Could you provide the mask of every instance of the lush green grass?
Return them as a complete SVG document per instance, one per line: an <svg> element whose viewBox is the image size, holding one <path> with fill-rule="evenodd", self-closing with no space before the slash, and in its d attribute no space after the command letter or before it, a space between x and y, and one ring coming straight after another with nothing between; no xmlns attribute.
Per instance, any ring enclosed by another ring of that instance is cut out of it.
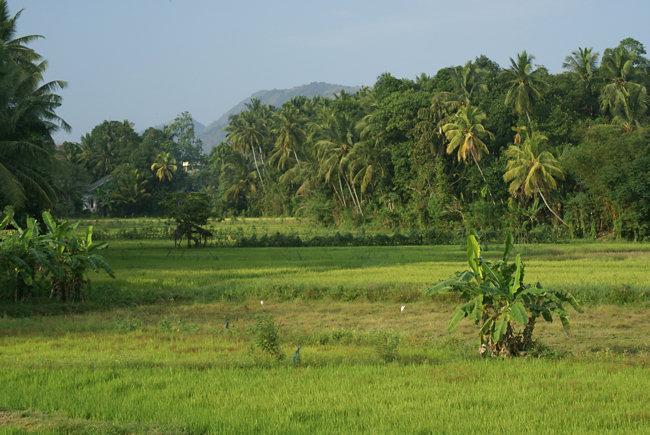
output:
<svg viewBox="0 0 650 435"><path fill-rule="evenodd" d="M246 303L152 306L84 314L1 320L0 381L4 394L0 396L0 408L8 425L53 430L141 431L306 432L370 431L375 432L517 432L524 430L558 432L648 430L647 392L650 387L650 347L645 339L650 331L649 310L610 306L594 307L590 312L574 318L574 337L563 337L558 325L546 325L539 333L554 352L544 358L515 361L484 361L476 355L476 338L469 324L451 336L444 332L450 309L445 303L410 303L402 314L395 303L309 301L259 304ZM276 362L250 350L250 326L257 312L271 313L278 322L285 352L289 353L295 344L302 344L302 367L292 368L288 361ZM376 333L387 330L402 337L396 363L384 364L374 348ZM232 320L227 330L222 323L225 318Z"/></svg>
<svg viewBox="0 0 650 435"><path fill-rule="evenodd" d="M319 235L329 235L342 230L330 227L321 226L291 217L279 217L275 218L266 217L262 218L242 218L218 220L210 219L206 227L215 232L221 231L230 233L239 232L246 236L278 233L298 235L304 237L311 237ZM82 227L92 224L100 236L106 235L115 236L121 232L128 231L138 234L144 234L148 231L157 234L172 230L173 225L169 219L150 217L148 218L91 218L79 220ZM356 233L355 229L348 229Z"/></svg>
<svg viewBox="0 0 650 435"><path fill-rule="evenodd" d="M465 248L458 246L275 248L227 248L175 249L169 241L114 241L106 255L118 272L116 281L102 275L95 279L94 299L108 302L154 302L164 299L205 301L224 300L241 300L249 297L285 299L302 298L320 298L407 301L422 299L422 290L427 286L465 267ZM650 301L650 244L584 244L529 245L518 248L526 258L528 280L573 291L585 303ZM486 256L499 256L499 246L488 246Z"/></svg>
<svg viewBox="0 0 650 435"><path fill-rule="evenodd" d="M451 335L445 329L455 302L443 297L432 300L421 296L422 288L464 267L464 249L458 246L346 248L231 248L173 249L169 241L112 241L107 255L118 277L93 276L94 286L86 305L61 308L51 304L0 307L0 335L0 431L109 432L185 431L190 432L455 432L649 432L650 337L650 244L587 244L523 246L529 279L572 290L588 302L585 314L572 313L572 336L566 338L558 324L539 325L538 336L543 344L538 356L519 360L483 360L478 357L476 331L468 322ZM301 367L293 368L289 358L279 362L252 349L254 318L261 313L271 314L278 323L283 352L288 355L301 344ZM396 362L385 364L375 346L385 332L400 337ZM498 246L487 246L487 256L498 256Z"/></svg>

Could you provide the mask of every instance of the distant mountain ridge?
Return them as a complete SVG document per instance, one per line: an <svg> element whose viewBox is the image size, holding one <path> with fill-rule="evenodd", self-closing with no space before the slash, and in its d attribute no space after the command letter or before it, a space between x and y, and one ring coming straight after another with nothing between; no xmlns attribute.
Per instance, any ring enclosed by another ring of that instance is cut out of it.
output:
<svg viewBox="0 0 650 435"><path fill-rule="evenodd" d="M281 89L261 90L254 93L234 106L215 121L209 124L199 131L195 126L195 130L198 136L203 142L205 151L207 152L225 139L226 135L225 130L230 116L240 113L245 109L245 105L253 98L257 98L264 104L279 107L287 101L294 97L301 96L310 97L320 96L329 98L342 91L350 93L355 93L362 88L359 86L349 86L319 82L313 82L311 83L287 89Z"/></svg>

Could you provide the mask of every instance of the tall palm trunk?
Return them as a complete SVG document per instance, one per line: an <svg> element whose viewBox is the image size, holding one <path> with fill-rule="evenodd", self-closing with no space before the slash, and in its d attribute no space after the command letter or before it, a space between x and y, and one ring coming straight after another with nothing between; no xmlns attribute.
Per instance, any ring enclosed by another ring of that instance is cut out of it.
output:
<svg viewBox="0 0 650 435"><path fill-rule="evenodd" d="M251 146L251 149L253 157L256 170L260 179L261 184L263 189L265 190L265 187L264 180L260 171L257 160L255 150L253 146Z"/></svg>
<svg viewBox="0 0 650 435"><path fill-rule="evenodd" d="M358 201L358 197L356 197L356 191L355 189L353 193L353 190L347 177L344 177L345 181L351 197L353 203L356 207L361 215L363 216L363 214L360 203Z"/></svg>
<svg viewBox="0 0 650 435"><path fill-rule="evenodd" d="M346 204L344 192L340 174L337 175L337 176L339 184L340 192L341 197L342 201L344 207L347 207L347 204Z"/></svg>
<svg viewBox="0 0 650 435"><path fill-rule="evenodd" d="M561 223L568 227L568 224L551 208L548 203L545 197L541 191L542 190L538 190L538 192L544 203L548 209Z"/></svg>
<svg viewBox="0 0 650 435"><path fill-rule="evenodd" d="M472 158L478 169L482 178L484 181L487 188L488 193L490 197L493 201L494 203L494 198L492 194L491 190L482 170L473 152L472 154Z"/></svg>

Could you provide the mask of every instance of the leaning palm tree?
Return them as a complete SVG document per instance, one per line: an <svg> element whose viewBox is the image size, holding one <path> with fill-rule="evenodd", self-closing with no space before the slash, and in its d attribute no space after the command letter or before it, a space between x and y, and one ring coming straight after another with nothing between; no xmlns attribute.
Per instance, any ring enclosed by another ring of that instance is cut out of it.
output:
<svg viewBox="0 0 650 435"><path fill-rule="evenodd" d="M348 162L348 156L352 150L357 140L354 122L350 117L344 114L328 113L324 122L316 127L319 139L315 144L319 168L319 175L326 183L330 185L336 197L343 207L347 207L346 190L354 207L362 214L361 204L349 171Z"/></svg>
<svg viewBox="0 0 650 435"><path fill-rule="evenodd" d="M534 104L541 99L541 93L545 84L542 78L543 69L539 68L535 69L533 64L534 56L529 55L525 50L517 55L516 59L510 58L510 67L504 71L505 78L508 88L505 99L505 104L511 107L514 113L522 118L525 117L530 127L531 121L530 116L532 112Z"/></svg>
<svg viewBox="0 0 650 435"><path fill-rule="evenodd" d="M160 182L172 181L173 177L177 170L177 166L176 161L169 152L162 152L157 155L155 161L151 164L151 169Z"/></svg>
<svg viewBox="0 0 650 435"><path fill-rule="evenodd" d="M245 155L251 155L253 159L255 168L263 189L264 187L264 179L260 170L260 166L258 160L258 155L260 158L261 144L264 137L262 129L254 113L249 110L232 117L226 129L227 137L233 148Z"/></svg>
<svg viewBox="0 0 650 435"><path fill-rule="evenodd" d="M462 106L448 123L443 125L442 129L446 137L449 142L446 150L447 154L457 153L457 157L459 161L467 162L470 158L474 161L483 179L488 183L479 164L482 155L490 153L483 138L494 138L494 135L484 127L483 123L488 116L478 108L471 106Z"/></svg>
<svg viewBox="0 0 650 435"><path fill-rule="evenodd" d="M539 195L550 212L561 222L566 225L562 219L549 205L546 196L550 191L557 189L557 180L564 179L564 174L556 158L548 151L540 151L547 143L547 138L539 132L534 132L520 145L512 145L505 151L508 159L505 173L503 177L504 181L509 182L509 192L512 197L529 198Z"/></svg>

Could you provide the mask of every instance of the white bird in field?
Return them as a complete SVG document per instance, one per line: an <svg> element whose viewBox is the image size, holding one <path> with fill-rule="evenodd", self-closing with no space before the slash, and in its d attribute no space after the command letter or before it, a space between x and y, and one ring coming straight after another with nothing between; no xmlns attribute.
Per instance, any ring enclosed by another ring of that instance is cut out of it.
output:
<svg viewBox="0 0 650 435"><path fill-rule="evenodd" d="M260 300L260 305L263 306L264 305L264 301L262 300Z"/></svg>
<svg viewBox="0 0 650 435"><path fill-rule="evenodd" d="M400 308L400 312L403 312L405 309L406 305L401 305Z"/></svg>

